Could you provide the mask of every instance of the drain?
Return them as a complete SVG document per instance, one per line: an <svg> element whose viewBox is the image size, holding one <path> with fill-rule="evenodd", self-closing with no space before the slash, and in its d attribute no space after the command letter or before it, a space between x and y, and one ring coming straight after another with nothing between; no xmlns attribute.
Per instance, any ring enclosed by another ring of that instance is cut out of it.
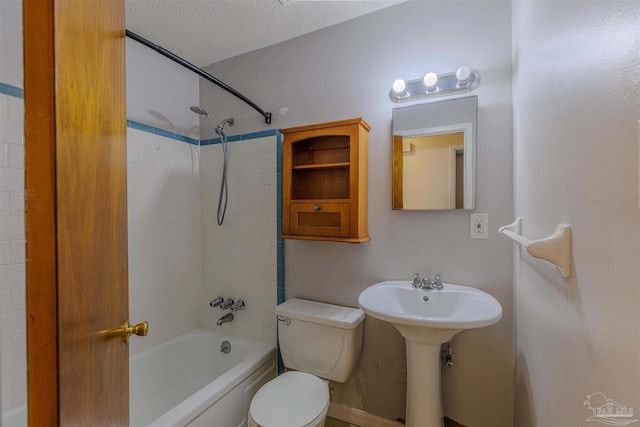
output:
<svg viewBox="0 0 640 427"><path fill-rule="evenodd" d="M227 341L223 341L221 345L221 347L220 351L225 354L228 354L231 350L231 346L229 342Z"/></svg>
<svg viewBox="0 0 640 427"><path fill-rule="evenodd" d="M427 296L423 296L423 300L425 301L429 301L429 297Z"/></svg>

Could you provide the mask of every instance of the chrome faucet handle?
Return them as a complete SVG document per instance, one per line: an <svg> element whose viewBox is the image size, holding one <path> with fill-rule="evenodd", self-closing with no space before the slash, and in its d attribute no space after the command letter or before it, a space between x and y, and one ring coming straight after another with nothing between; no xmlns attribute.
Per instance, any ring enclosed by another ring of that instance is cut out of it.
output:
<svg viewBox="0 0 640 427"><path fill-rule="evenodd" d="M434 288L439 289L443 289L443 286L440 274L436 274L434 280Z"/></svg>
<svg viewBox="0 0 640 427"><path fill-rule="evenodd" d="M231 298L228 299L220 304L220 308L224 310L230 308L234 305L234 300Z"/></svg>
<svg viewBox="0 0 640 427"><path fill-rule="evenodd" d="M231 306L231 311L235 312L236 311L243 310L245 307L245 302L241 299Z"/></svg>
<svg viewBox="0 0 640 427"><path fill-rule="evenodd" d="M415 273L414 276L413 280L412 285L414 288L421 288L423 283L418 273Z"/></svg>
<svg viewBox="0 0 640 427"><path fill-rule="evenodd" d="M221 297L214 298L216 299L211 300L209 304L211 308L219 306L225 300Z"/></svg>

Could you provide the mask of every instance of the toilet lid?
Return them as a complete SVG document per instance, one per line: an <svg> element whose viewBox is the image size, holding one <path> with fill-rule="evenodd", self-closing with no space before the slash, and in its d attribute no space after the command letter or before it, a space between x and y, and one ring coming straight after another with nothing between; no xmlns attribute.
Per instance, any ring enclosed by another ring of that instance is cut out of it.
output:
<svg viewBox="0 0 640 427"><path fill-rule="evenodd" d="M314 376L306 373L296 371L284 373L260 388L252 400L250 408L250 415L257 424L264 427L301 427L306 426L314 421L323 413L329 402L328 384Z"/></svg>

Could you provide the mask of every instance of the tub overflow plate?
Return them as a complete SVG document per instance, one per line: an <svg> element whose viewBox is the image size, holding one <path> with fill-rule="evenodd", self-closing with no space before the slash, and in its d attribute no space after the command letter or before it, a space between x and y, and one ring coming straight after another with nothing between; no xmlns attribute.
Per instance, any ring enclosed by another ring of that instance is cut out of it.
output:
<svg viewBox="0 0 640 427"><path fill-rule="evenodd" d="M290 325L291 323L290 319L282 317L278 315L277 318L278 321L280 322L284 322L285 325Z"/></svg>

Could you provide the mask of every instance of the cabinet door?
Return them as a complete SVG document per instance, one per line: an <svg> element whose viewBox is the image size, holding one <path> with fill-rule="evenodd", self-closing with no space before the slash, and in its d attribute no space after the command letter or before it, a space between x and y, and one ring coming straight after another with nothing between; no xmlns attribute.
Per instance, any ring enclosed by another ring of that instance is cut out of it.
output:
<svg viewBox="0 0 640 427"><path fill-rule="evenodd" d="M291 234L313 236L344 237L349 237L349 203L291 203L290 208L290 216Z"/></svg>

